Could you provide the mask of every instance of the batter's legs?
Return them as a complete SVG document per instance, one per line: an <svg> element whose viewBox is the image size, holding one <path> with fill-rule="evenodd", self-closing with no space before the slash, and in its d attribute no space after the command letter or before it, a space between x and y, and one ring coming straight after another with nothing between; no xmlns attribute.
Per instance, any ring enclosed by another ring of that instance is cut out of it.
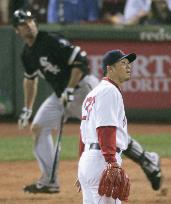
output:
<svg viewBox="0 0 171 204"><path fill-rule="evenodd" d="M59 192L59 179L58 174L56 181L52 184L51 182L50 184L50 179L52 171L55 150L53 140L51 133L53 129L59 130L60 128L60 122L63 112L63 107L59 100L54 93L41 105L34 119L32 125L32 129L31 127L34 137L34 153L39 165L42 174L40 179L34 184L25 187L24 191L30 192L33 193L54 193ZM59 164L59 155L58 153L57 164L58 166ZM58 172L58 168L57 167L57 171L56 174ZM59 150L60 152L60 147Z"/></svg>
<svg viewBox="0 0 171 204"><path fill-rule="evenodd" d="M34 135L36 135L35 137L34 150L34 154L39 164L40 170L41 168L42 175L39 181L40 184L44 185L48 185L49 183L50 177L51 175L54 158L54 146L53 139L51 133L51 129L45 128L36 128L36 130L34 125L33 127ZM59 163L59 155L58 153L57 164ZM56 185L58 184L57 180L56 182L55 180Z"/></svg>

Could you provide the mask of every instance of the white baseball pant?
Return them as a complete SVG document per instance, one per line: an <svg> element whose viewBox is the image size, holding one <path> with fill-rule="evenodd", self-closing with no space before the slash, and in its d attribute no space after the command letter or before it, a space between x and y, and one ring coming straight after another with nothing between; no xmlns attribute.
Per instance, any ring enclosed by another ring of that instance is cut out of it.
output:
<svg viewBox="0 0 171 204"><path fill-rule="evenodd" d="M63 114L64 110L63 105L62 105L60 100L56 95L55 93L51 94L40 107L36 114L32 124L38 126L41 130L35 135L36 137L34 151L35 156L38 161L42 174L42 176L39 182L43 184L43 185L47 185L52 171L52 167L54 159L54 147L53 140L51 135L51 131L54 129L60 130L61 120L61 118ZM81 109L82 103L85 97L89 92L92 89L99 83L99 81L96 77L92 75L88 75L81 80L78 87L75 92L75 98L73 102L71 102L67 109L65 111L65 118L72 117L80 119L81 117Z"/></svg>
<svg viewBox="0 0 171 204"><path fill-rule="evenodd" d="M102 173L105 168L107 164L104 159L103 155L102 155L100 150L95 150L93 149L89 150L89 148L85 147L85 151L83 152L78 165L78 178L80 182L83 198L83 204L121 204L121 201L118 199L114 200L113 198L104 196L101 197L98 193L98 189L100 180ZM121 165L122 161L121 157L121 153L116 153L117 164Z"/></svg>

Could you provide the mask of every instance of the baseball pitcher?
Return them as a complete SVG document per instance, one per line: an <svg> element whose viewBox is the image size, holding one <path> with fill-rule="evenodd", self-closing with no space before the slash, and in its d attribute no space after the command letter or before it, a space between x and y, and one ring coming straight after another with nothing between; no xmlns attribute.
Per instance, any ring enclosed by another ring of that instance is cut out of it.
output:
<svg viewBox="0 0 171 204"><path fill-rule="evenodd" d="M88 94L83 103L82 108L82 119L80 128L81 132L81 145L84 149L81 155L78 167L78 178L81 186L83 197L83 204L119 204L123 201L127 201L128 199L130 188L130 182L127 174L121 166L122 161L121 157L122 151L127 149L128 144L127 121L125 114L123 99L120 87L123 82L130 79L131 73L131 68L130 63L136 59L136 54L132 53L128 55L125 54L119 50L113 50L106 53L103 59L103 67L105 76L97 87Z"/></svg>

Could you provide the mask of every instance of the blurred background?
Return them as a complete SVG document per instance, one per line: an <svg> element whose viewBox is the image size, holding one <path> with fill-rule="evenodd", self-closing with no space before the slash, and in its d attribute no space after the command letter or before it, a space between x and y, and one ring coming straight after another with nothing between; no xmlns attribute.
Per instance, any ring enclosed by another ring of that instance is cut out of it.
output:
<svg viewBox="0 0 171 204"><path fill-rule="evenodd" d="M125 101L127 116L129 121L134 121L171 122L171 0L0 0L0 82L0 120L10 119L15 120L18 116L23 105L22 85L23 69L20 59L20 55L23 43L15 34L14 30L11 25L12 15L15 10L21 8L31 10L35 16L39 25L40 29L55 33L59 32L74 43L81 46L88 54L91 72L100 78L102 77L102 73L101 62L103 54L107 51L113 49L120 49L126 52L135 52L137 55L137 59L133 64L132 75L132 79L124 84L123 89L123 96ZM39 89L35 110L46 97L51 93L51 89L46 86L44 81L40 81L39 86L44 87Z"/></svg>

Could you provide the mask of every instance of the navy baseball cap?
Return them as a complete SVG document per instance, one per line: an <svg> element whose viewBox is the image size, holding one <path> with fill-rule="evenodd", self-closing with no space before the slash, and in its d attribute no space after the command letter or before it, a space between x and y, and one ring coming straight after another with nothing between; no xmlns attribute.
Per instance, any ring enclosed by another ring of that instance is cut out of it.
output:
<svg viewBox="0 0 171 204"><path fill-rule="evenodd" d="M109 51L106 53L105 54L102 61L102 67L105 72L106 70L107 65L111 65L117 62L118 62L123 59L126 58L128 59L130 63L133 62L136 58L136 54L134 53L126 54L120 50L113 50Z"/></svg>
<svg viewBox="0 0 171 204"><path fill-rule="evenodd" d="M12 23L15 28L16 27L20 24L24 23L26 20L30 19L34 19L34 17L31 12L32 11L25 10L27 11L20 9L16 10L13 14L13 16Z"/></svg>

